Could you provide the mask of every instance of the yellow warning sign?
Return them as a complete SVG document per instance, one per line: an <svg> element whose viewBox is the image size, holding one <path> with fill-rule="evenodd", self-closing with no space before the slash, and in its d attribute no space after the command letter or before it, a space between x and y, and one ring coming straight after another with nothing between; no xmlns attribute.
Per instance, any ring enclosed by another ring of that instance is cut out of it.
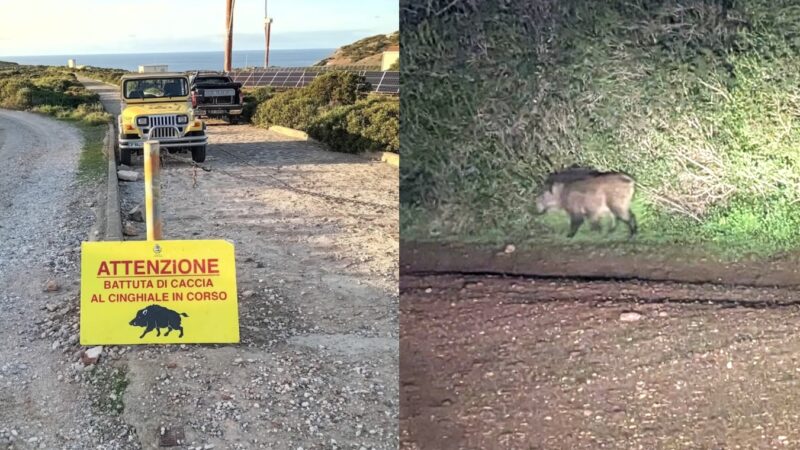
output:
<svg viewBox="0 0 800 450"><path fill-rule="evenodd" d="M239 343L238 313L234 247L230 242L219 240L171 241L83 242L81 256L80 341L82 345L117 344L217 343Z"/></svg>

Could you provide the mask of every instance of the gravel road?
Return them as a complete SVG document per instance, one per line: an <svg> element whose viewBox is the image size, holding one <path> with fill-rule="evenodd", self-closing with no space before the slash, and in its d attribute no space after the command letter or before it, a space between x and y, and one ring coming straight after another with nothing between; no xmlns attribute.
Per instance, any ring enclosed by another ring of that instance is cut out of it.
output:
<svg viewBox="0 0 800 450"><path fill-rule="evenodd" d="M44 308L56 311L64 305L77 303L79 274L78 264L81 241L89 239L94 220L95 190L90 186L78 184L75 177L83 139L76 129L62 122L31 113L0 110L0 211L0 340L3 344L0 348L0 448L88 448L104 442L99 429L108 426L118 432L124 429L113 417L107 418L95 414L88 392L72 381L77 369L67 344L77 342L77 328L71 321L60 325L57 333L63 340L53 337ZM56 291L43 292L48 281Z"/></svg>
<svg viewBox="0 0 800 450"><path fill-rule="evenodd" d="M126 422L134 426L145 449L157 446L161 429L181 431L189 448L213 445L217 448L397 449L398 391L398 169L357 156L330 152L308 142L295 141L275 133L247 125L231 126L217 124L208 127L209 143L206 162L196 167L186 154L167 155L162 173L164 236L171 239L230 239L236 246L242 344L225 346L133 346L112 360L126 369L130 383L124 397ZM144 188L142 182L121 182L123 213L142 201ZM100 90L109 111L119 104L115 91L104 84L82 80L90 89ZM144 223L125 219L128 230L139 234L127 239L144 239ZM141 172L141 158L134 158L132 169Z"/></svg>

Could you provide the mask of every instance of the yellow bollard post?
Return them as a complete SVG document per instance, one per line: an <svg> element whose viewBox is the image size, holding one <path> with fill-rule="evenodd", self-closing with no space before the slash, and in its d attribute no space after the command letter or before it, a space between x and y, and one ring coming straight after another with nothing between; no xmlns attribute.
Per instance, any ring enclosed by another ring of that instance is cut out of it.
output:
<svg viewBox="0 0 800 450"><path fill-rule="evenodd" d="M144 142L144 170L145 192L145 206L147 237L147 241L162 240L162 226L160 210L160 150L158 141L152 140Z"/></svg>

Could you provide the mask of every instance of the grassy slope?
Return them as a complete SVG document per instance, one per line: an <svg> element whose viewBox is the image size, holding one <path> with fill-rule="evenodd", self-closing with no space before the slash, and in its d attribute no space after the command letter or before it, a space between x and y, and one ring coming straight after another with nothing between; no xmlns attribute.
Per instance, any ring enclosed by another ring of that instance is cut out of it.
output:
<svg viewBox="0 0 800 450"><path fill-rule="evenodd" d="M53 116L59 119L71 122L82 132L84 139L84 146L79 162L78 179L84 182L92 182L102 179L105 173L105 156L102 150L102 145L110 116L104 112L97 96L84 88L67 69L57 67L35 66L12 66L0 71L0 107L21 110L28 110Z"/></svg>
<svg viewBox="0 0 800 450"><path fill-rule="evenodd" d="M704 246L716 252L771 254L800 246L800 214L796 213L800 190L800 130L797 126L800 96L800 9L790 2L750 1L725 11L720 1L539 1L510 0L504 7L494 2L467 1L448 6L451 2L435 1L425 6L406 0L401 3L404 53L401 142L403 148L401 228L404 238L492 242L511 238L531 244L565 244L566 219L560 215L536 217L531 212L535 196L547 172L576 163L632 173L640 183L635 206L642 230L638 246ZM592 244L610 239L582 230L575 241ZM623 232L609 238L625 248Z"/></svg>
<svg viewBox="0 0 800 450"><path fill-rule="evenodd" d="M74 73L90 78L106 82L110 84L119 85L120 83L121 77L130 72L120 69L96 68L98 67L87 66L80 69L74 69Z"/></svg>
<svg viewBox="0 0 800 450"><path fill-rule="evenodd" d="M380 66L383 50L386 46L399 44L399 32L394 32L388 36L381 34L365 38L337 49L335 53L330 57L321 61L316 65L363 65Z"/></svg>

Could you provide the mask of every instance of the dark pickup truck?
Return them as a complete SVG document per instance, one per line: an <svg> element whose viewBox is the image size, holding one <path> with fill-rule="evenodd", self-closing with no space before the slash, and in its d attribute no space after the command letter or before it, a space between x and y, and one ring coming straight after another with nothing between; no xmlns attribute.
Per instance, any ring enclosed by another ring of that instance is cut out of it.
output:
<svg viewBox="0 0 800 450"><path fill-rule="evenodd" d="M190 85L192 105L198 115L202 117L221 118L232 124L238 123L242 114L243 104L243 96L240 83L233 82L229 76L217 73L210 73L196 72L190 76Z"/></svg>

